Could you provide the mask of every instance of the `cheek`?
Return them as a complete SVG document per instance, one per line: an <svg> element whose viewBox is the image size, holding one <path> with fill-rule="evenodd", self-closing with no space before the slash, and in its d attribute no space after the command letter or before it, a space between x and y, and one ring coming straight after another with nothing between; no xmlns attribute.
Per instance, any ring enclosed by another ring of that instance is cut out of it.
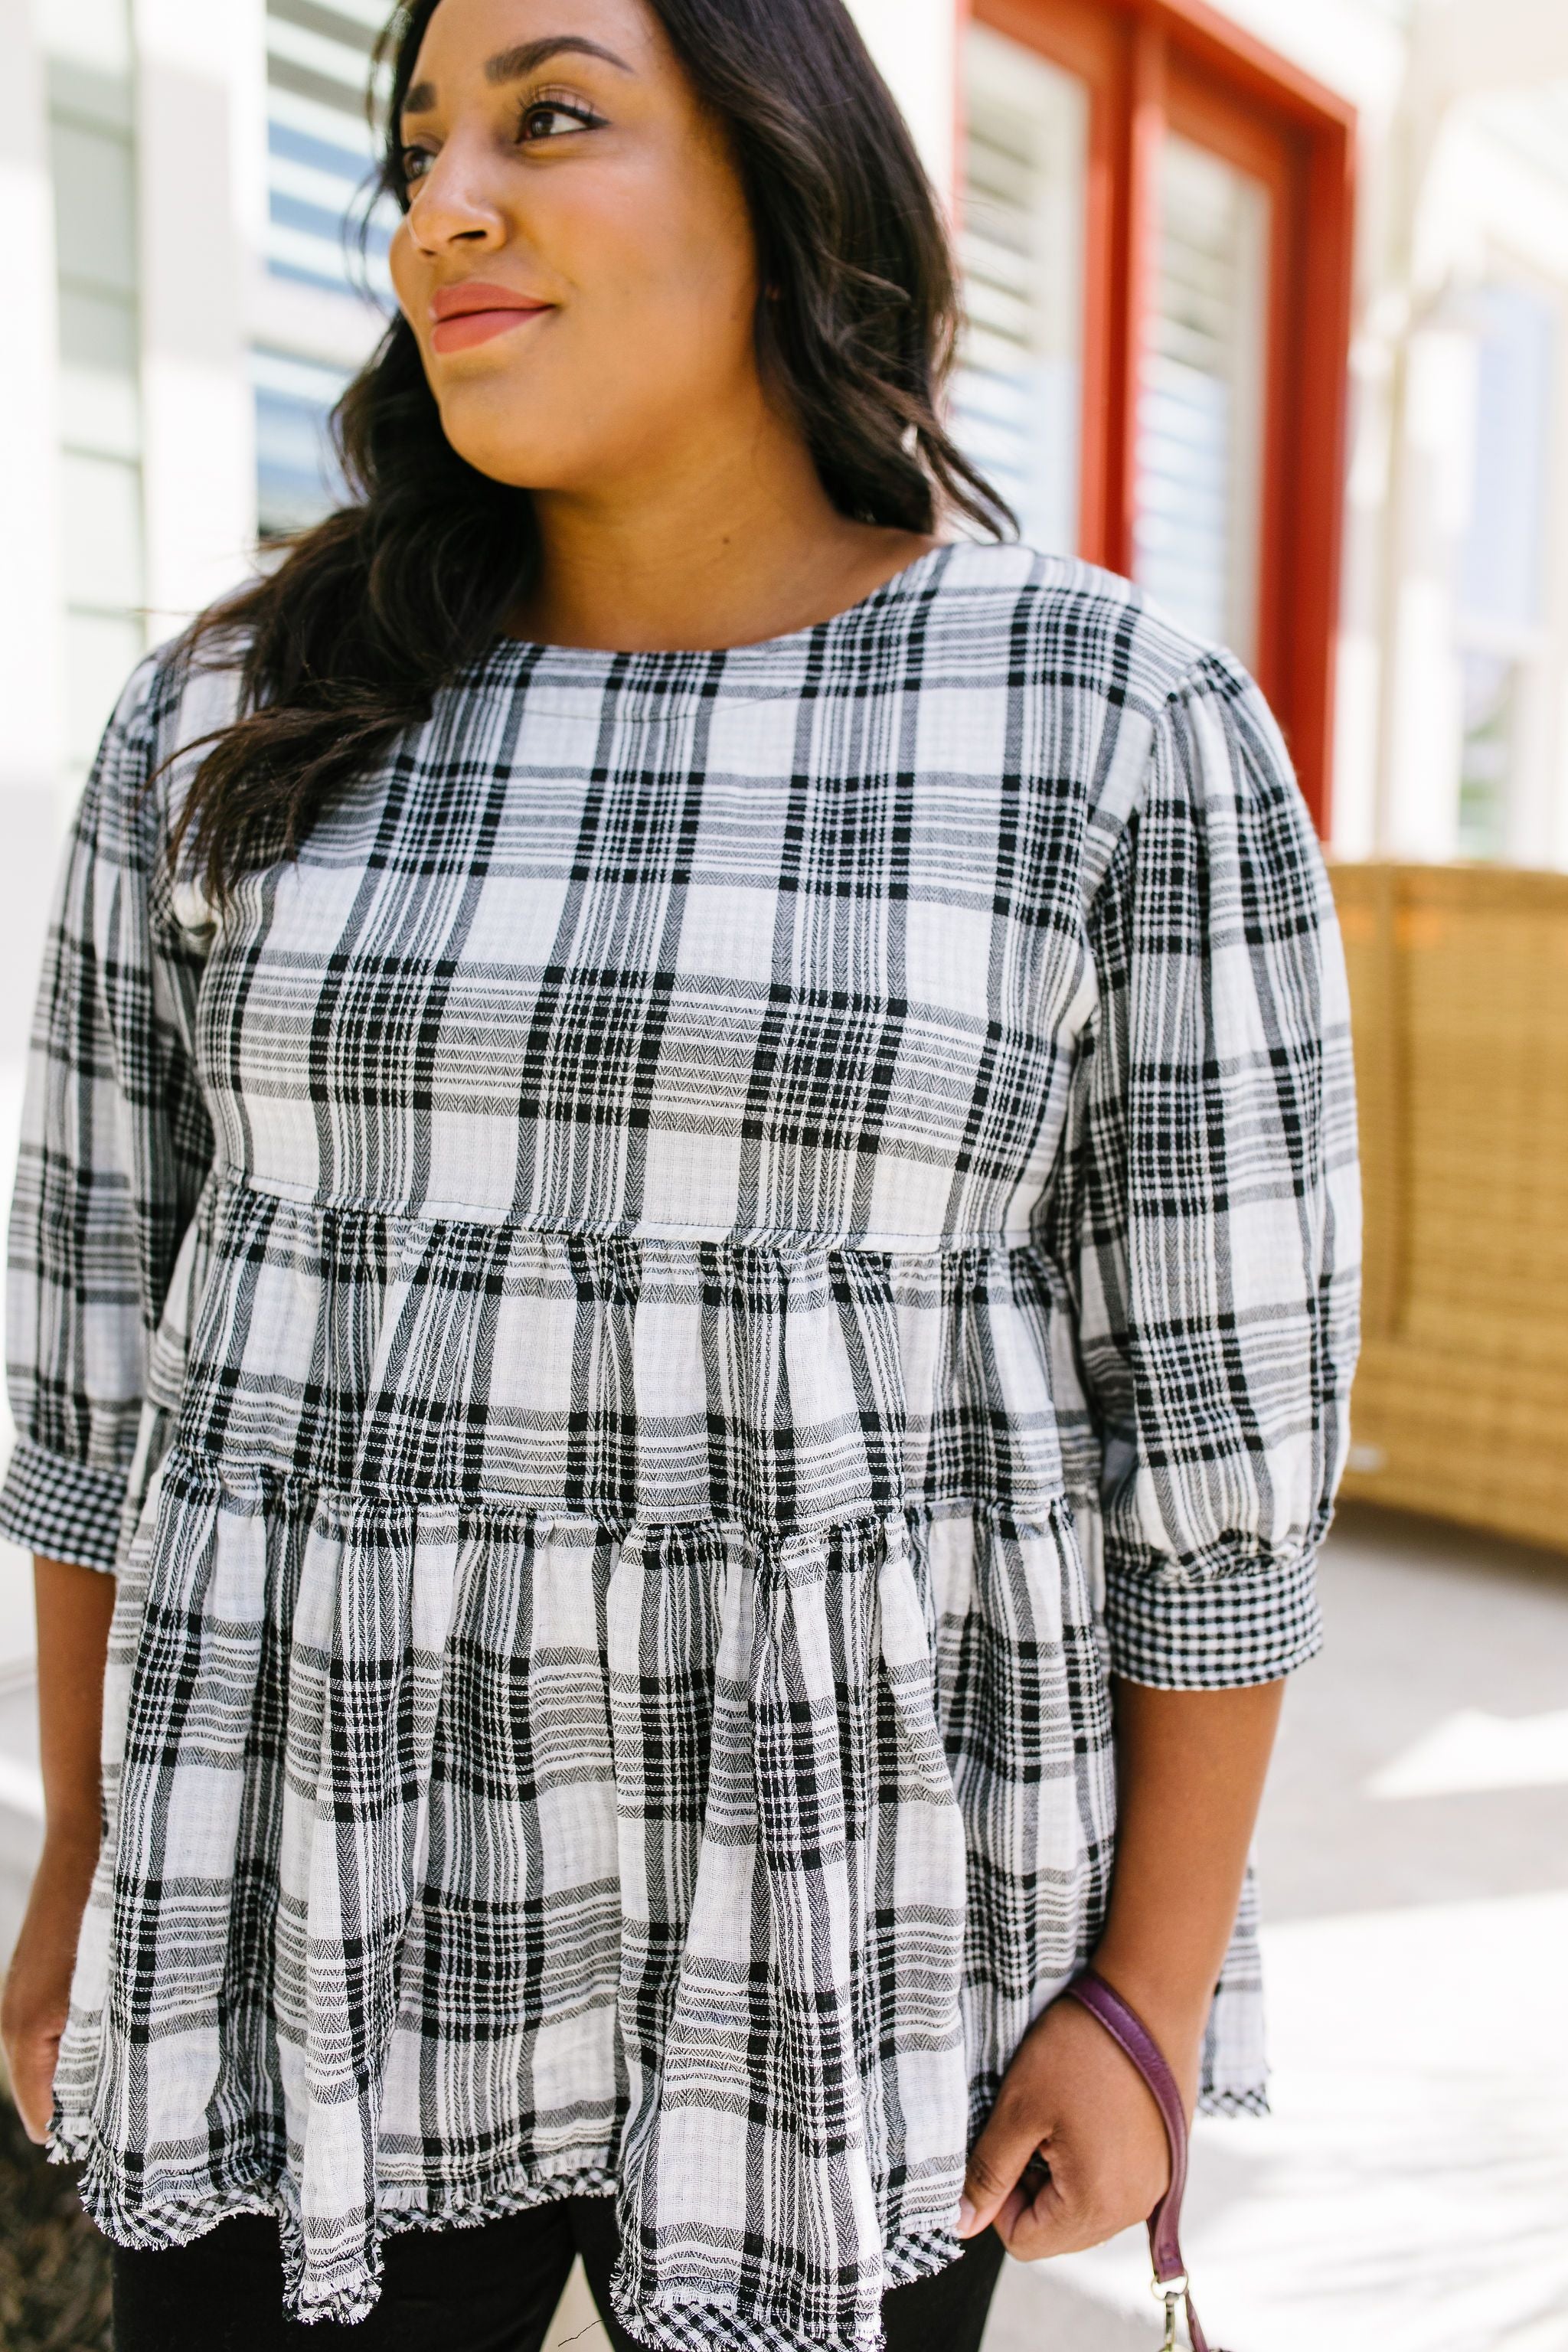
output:
<svg viewBox="0 0 1568 2352"><path fill-rule="evenodd" d="M598 196L566 230L574 252L581 319L609 333L638 335L640 362L657 359L668 367L718 358L748 336L755 290L749 227L733 223L724 204L705 202L702 187L685 184L678 173L636 178Z"/></svg>

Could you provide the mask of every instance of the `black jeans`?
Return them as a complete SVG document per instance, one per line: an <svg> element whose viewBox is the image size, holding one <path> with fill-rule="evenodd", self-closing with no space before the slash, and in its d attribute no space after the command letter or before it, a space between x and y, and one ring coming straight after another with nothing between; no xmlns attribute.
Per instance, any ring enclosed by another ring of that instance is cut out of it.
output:
<svg viewBox="0 0 1568 2352"><path fill-rule="evenodd" d="M355 2326L288 2322L283 2318L281 2268L276 2223L258 2216L235 2216L186 2246L152 2252L111 2248L115 2352L539 2352L576 2255L581 2252L588 2284L616 2352L647 2352L615 2319L607 2283L619 2249L613 2195L564 2197L477 2227L403 2231L385 2240L383 2291L368 2319ZM882 2302L889 2352L977 2352L1005 2249L993 2227L966 2242L961 2256L940 2273L889 2290Z"/></svg>

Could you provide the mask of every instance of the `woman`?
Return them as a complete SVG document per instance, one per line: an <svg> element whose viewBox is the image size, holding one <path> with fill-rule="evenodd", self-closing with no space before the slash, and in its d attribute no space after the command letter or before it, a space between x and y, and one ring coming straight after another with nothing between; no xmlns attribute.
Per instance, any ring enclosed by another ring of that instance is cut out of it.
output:
<svg viewBox="0 0 1568 2352"><path fill-rule="evenodd" d="M757 2348L977 2344L999 2263L1089 2245L1149 2211L1166 2179L1155 2106L1099 2022L1057 1994L1089 1957L1157 2032L1192 2104L1259 2104L1253 1939L1237 1906L1284 1676L1318 1646L1312 1567L1340 1465L1353 1343L1356 1194L1343 975L1324 876L1276 727L1247 674L1099 572L943 529L1005 519L937 417L955 298L936 213L903 128L837 0L419 0L397 25L386 180L404 207L391 257L401 315L342 411L359 499L132 677L79 814L43 984L13 1237L12 1370L19 1428L4 1524L37 1550L48 1839L6 1999L6 2043L28 2128L83 2164L86 2204L113 2240L121 2348L289 2342L536 2347L577 2245L616 2342Z"/></svg>

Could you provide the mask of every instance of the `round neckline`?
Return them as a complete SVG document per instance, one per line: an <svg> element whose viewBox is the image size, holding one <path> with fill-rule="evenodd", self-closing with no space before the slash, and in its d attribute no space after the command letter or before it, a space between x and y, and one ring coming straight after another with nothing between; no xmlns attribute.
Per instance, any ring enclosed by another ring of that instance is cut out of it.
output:
<svg viewBox="0 0 1568 2352"><path fill-rule="evenodd" d="M501 656L529 658L535 675L547 664L590 669L618 665L634 666L645 676L666 667L689 676L694 666L712 662L730 664L777 655L802 646L912 591L926 572L951 555L962 542L943 541L915 558L860 598L833 614L794 630L730 646L640 649L562 646L498 632L479 661L481 666Z"/></svg>

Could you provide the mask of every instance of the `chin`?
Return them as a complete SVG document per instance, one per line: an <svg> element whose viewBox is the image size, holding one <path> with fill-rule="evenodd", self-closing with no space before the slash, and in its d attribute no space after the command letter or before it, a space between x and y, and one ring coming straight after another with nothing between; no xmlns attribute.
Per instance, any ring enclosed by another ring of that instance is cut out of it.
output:
<svg viewBox="0 0 1568 2352"><path fill-rule="evenodd" d="M483 399L449 396L437 402L444 433L453 447L468 464L493 480L515 488L542 488L555 470L551 459L557 455L557 436L527 415L531 404L519 389L487 387Z"/></svg>

